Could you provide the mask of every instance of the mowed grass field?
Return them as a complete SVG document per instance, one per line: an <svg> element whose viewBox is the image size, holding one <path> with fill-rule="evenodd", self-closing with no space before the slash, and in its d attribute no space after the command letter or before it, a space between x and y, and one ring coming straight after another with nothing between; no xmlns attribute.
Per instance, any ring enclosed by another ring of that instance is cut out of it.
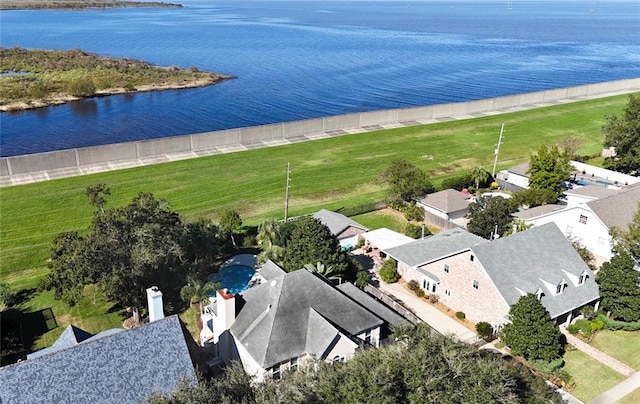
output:
<svg viewBox="0 0 640 404"><path fill-rule="evenodd" d="M330 209L384 200L384 188L376 179L392 159L401 158L416 164L430 174L436 183L448 176L481 165L490 171L501 123L506 123L504 143L500 150L499 169L524 161L541 145L555 143L568 136L578 136L584 138L580 154L596 154L600 152L603 138L601 128L608 114L619 114L629 99L625 95L481 118L366 133L263 149L258 149L138 168L63 179L0 189L0 282L9 282L14 290L32 287L45 275L50 243L56 234L63 231L85 231L93 213L85 194L85 187L102 182L110 186L112 193L109 203L113 207L127 204L137 192L146 191L166 200L189 221L202 217L215 219L218 212L225 208L236 209L247 224L255 225L265 218L282 218L283 213L287 163L291 163L290 216L308 213L323 207Z"/></svg>

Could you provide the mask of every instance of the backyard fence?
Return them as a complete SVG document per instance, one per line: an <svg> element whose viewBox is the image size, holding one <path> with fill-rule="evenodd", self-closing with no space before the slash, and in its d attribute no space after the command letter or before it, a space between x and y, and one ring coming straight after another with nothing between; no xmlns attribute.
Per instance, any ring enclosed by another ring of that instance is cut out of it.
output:
<svg viewBox="0 0 640 404"><path fill-rule="evenodd" d="M413 324L417 324L423 322L423 321L416 316L412 311L404 306L402 302L384 293L372 285L368 283L363 290L378 300L382 302L391 308Z"/></svg>
<svg viewBox="0 0 640 404"><path fill-rule="evenodd" d="M384 202L375 202L373 203L366 204L350 207L343 207L335 210L336 213L340 213L348 217L354 216L371 212L386 208L387 204Z"/></svg>

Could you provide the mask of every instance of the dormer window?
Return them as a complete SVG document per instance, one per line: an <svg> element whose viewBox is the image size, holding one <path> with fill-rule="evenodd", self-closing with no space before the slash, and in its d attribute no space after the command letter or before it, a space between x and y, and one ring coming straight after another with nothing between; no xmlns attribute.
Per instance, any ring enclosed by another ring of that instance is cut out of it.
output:
<svg viewBox="0 0 640 404"><path fill-rule="evenodd" d="M588 275L585 273L584 273L580 275L578 281L578 285L580 285L584 284L586 280Z"/></svg>
<svg viewBox="0 0 640 404"><path fill-rule="evenodd" d="M560 294L565 289L567 285L565 281L563 279L557 286L556 290L556 294Z"/></svg>
<svg viewBox="0 0 640 404"><path fill-rule="evenodd" d="M540 289L539 288L536 294L537 299L540 300L541 300L544 294L542 290Z"/></svg>

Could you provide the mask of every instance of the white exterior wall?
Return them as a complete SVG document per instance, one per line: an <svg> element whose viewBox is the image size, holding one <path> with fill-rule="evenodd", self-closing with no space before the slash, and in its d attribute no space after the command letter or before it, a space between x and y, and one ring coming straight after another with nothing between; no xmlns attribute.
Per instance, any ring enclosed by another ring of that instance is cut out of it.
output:
<svg viewBox="0 0 640 404"><path fill-rule="evenodd" d="M355 248L355 247L358 242L358 234L345 238L340 239L339 242L341 247L345 247L349 245Z"/></svg>
<svg viewBox="0 0 640 404"><path fill-rule="evenodd" d="M265 371L253 358L244 347L240 344L236 344L239 357L243 367L248 374L253 376L257 382L263 382L265 378Z"/></svg>
<svg viewBox="0 0 640 404"><path fill-rule="evenodd" d="M571 161L570 163L576 170L585 172L584 176L585 175L593 175L596 177L602 178L613 182L617 182L621 185L631 185L640 182L640 177L636 177L614 171L606 169L575 161Z"/></svg>
<svg viewBox="0 0 640 404"><path fill-rule="evenodd" d="M528 177L517 174L510 172L508 172L505 181L506 181L517 186L519 186L525 188L529 188L529 179Z"/></svg>
<svg viewBox="0 0 640 404"><path fill-rule="evenodd" d="M430 213L446 220L450 219L449 218L449 215L439 210L429 206L423 204L419 202L416 204L422 207L423 207L426 212Z"/></svg>
<svg viewBox="0 0 640 404"><path fill-rule="evenodd" d="M567 194L566 193L567 207L571 207L576 206L580 204L590 202L598 198L579 195L575 195Z"/></svg>
<svg viewBox="0 0 640 404"><path fill-rule="evenodd" d="M612 257L612 239L609 234L609 230L591 210L585 204L580 206L568 207L564 209L531 219L525 220L526 224L531 224L537 226L552 222L561 230L566 237L572 241L577 241L595 255L598 262L609 261ZM580 222L580 215L587 217L586 224Z"/></svg>
<svg viewBox="0 0 640 404"><path fill-rule="evenodd" d="M323 355L325 361L330 362L337 356L339 356L348 360L354 355L358 345L356 344L350 339L343 335L340 332L336 338L338 339L336 343L330 350L326 351Z"/></svg>
<svg viewBox="0 0 640 404"><path fill-rule="evenodd" d="M379 347L380 335L380 327L377 327L371 330L370 331L370 340L372 345L376 347ZM366 338L366 332L358 335L356 336L360 339L364 341Z"/></svg>

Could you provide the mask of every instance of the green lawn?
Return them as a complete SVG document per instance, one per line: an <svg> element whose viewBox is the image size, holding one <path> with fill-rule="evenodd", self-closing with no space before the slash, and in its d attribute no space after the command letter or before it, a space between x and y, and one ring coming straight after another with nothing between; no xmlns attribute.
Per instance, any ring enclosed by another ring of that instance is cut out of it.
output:
<svg viewBox="0 0 640 404"><path fill-rule="evenodd" d="M635 369L640 371L640 331L633 331L633 332L618 330L620 331L600 330L596 334L590 343L594 347L604 352Z"/></svg>
<svg viewBox="0 0 640 404"><path fill-rule="evenodd" d="M246 224L257 225L264 218L282 218L287 163L291 163L290 216L305 214L322 208L333 209L380 201L386 196L377 178L393 158L406 159L428 172L436 185L445 177L479 166L491 169L495 144L502 122L506 123L506 137L500 151L499 169L527 160L530 153L542 144L552 144L567 136L577 135L585 139L580 154L594 154L600 152L602 139L601 128L607 115L620 112L628 102L628 95L620 96L480 118L351 135L278 147L220 155L0 189L0 282L8 282L14 291L33 289L47 273L46 263L51 241L61 231L86 231L93 213L84 192L87 186L103 182L110 186L112 193L109 203L116 207L128 203L137 192L146 191L166 200L189 221L202 217L215 219L218 212L226 208L237 209ZM54 300L52 294L30 292L32 296L21 309L38 310L52 307L56 316L69 316L68 321L91 331L119 326L121 319L118 313L108 313L109 303L83 303L72 309ZM404 226L381 218L356 218L369 227L379 227L376 222L401 232ZM45 346L55 339L55 332L49 331L47 336L39 339L36 346Z"/></svg>
<svg viewBox="0 0 640 404"><path fill-rule="evenodd" d="M580 351L567 351L564 356L565 364L564 368L573 378L576 385L575 389L571 391L571 394L586 403L609 389L624 380L624 376L616 372L610 368Z"/></svg>
<svg viewBox="0 0 640 404"><path fill-rule="evenodd" d="M370 229L387 228L400 233L404 233L404 228L408 221L401 215L396 212L389 209L385 209L376 211L354 216L350 218Z"/></svg>

